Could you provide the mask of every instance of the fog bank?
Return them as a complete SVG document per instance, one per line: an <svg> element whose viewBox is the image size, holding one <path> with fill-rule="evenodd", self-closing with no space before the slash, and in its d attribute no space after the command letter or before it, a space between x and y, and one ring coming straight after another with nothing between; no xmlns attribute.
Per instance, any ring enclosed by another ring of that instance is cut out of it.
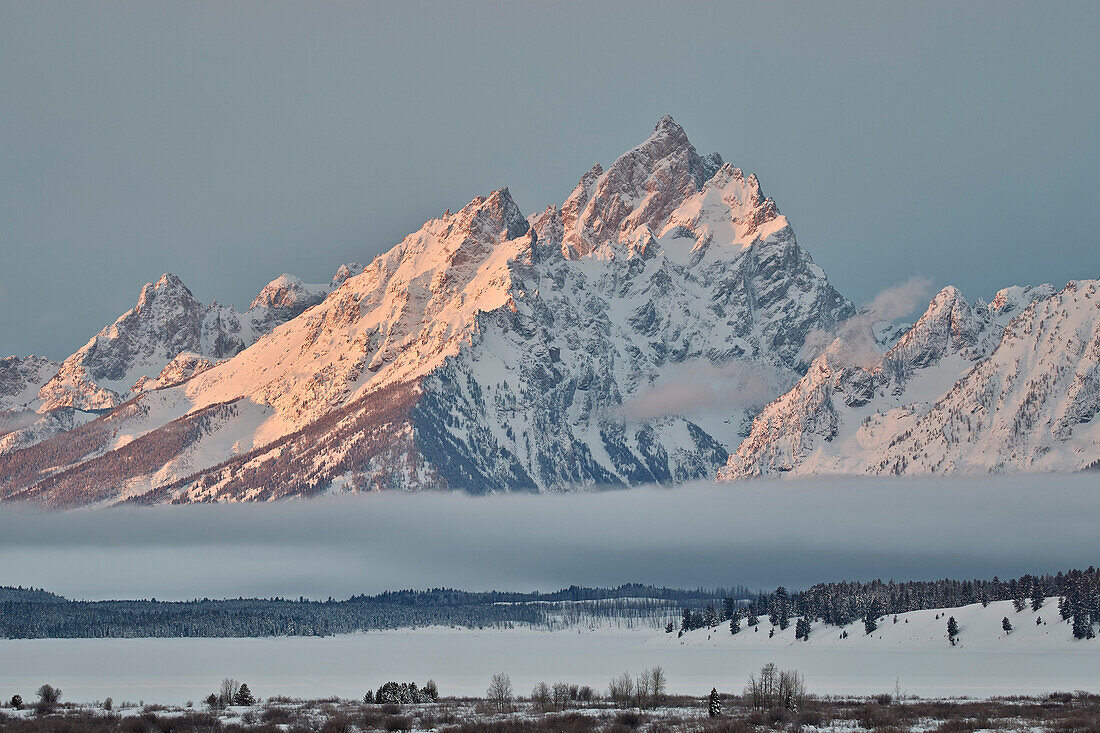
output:
<svg viewBox="0 0 1100 733"><path fill-rule="evenodd" d="M1088 566L1100 560L1098 477L1094 475L967 479L839 479L721 484L701 483L669 489L650 488L594 493L474 497L458 494L377 494L258 505L217 505L128 508L53 514L5 505L0 509L0 585L35 585L72 597L90 599L150 597L166 600L199 597L273 596L341 597L390 589L447 586L467 589L552 590L572 584L603 585L637 582L684 587L745 584L751 587L804 586L823 580L886 578L1003 577Z"/></svg>

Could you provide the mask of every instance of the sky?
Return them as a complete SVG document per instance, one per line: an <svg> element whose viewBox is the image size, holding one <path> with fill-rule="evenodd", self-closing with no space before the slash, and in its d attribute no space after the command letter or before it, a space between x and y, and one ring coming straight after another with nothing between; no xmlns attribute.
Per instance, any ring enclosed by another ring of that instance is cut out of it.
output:
<svg viewBox="0 0 1100 733"><path fill-rule="evenodd" d="M610 586L633 582L688 588L745 585L751 588L806 587L816 582L877 579L1002 578L1088 567L1100 556L1100 511L1094 475L1056 476L1035 475L976 479L826 479L718 484L703 482L671 489L643 488L587 494L469 496L457 493L384 493L262 504L141 507L54 513L7 508L0 513L0 564L3 584L42 587L75 599L305 596L320 599L406 588L452 587L473 590L552 591L574 584Z"/></svg>
<svg viewBox="0 0 1100 733"><path fill-rule="evenodd" d="M35 353L61 359L134 304L142 284L169 270L183 278L198 298L245 306L263 285L284 271L326 282L343 261L367 262L425 221L504 185L528 213L563 199L593 162L606 164L645 138L661 115L672 114L702 153L714 151L758 177L841 292L861 304L886 287L917 277L987 298L1004 285L1100 277L1100 191L1099 4L1094 2L761 3L245 2L0 2L0 355Z"/></svg>

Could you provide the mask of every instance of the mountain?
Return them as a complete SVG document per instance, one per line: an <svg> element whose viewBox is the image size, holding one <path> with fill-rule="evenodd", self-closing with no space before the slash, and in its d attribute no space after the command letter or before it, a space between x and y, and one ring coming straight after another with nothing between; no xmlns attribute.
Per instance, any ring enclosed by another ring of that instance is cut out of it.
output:
<svg viewBox="0 0 1100 733"><path fill-rule="evenodd" d="M822 353L793 388L767 406L754 420L751 431L718 475L727 480L769 475L866 474L880 475L979 474L1030 471L1077 471L1096 464L1100 451L1100 280L1072 281L1059 291L1049 285L1001 290L990 303L969 303L956 288L946 288L934 297L923 315L876 364L861 366L837 358L839 343Z"/></svg>
<svg viewBox="0 0 1100 733"><path fill-rule="evenodd" d="M832 330L854 311L798 243L788 222L757 181L715 155L700 156L677 123L665 116L646 140L606 168L592 167L564 203L526 218L505 187L430 221L302 312L286 311L287 319L241 350L245 330L221 311L171 307L194 337L174 339L164 331L136 329L142 348L118 347L125 358L100 360L100 348L87 349L74 363L119 397L99 401L109 411L45 442L0 455L0 497L36 500L59 506L135 501L259 500L329 491L391 489L459 489L469 491L549 491L588 486L672 483L712 475L727 459L750 412L796 381L806 366L799 355L808 333ZM756 404L722 406L723 414L694 420L654 406L656 391L685 368L767 376ZM160 380L154 389L121 391L150 353L166 366L171 351L188 353L178 368L186 381ZM272 287L252 307L273 310L319 295L288 281Z"/></svg>
<svg viewBox="0 0 1100 733"><path fill-rule="evenodd" d="M140 393L181 383L225 358L233 356L278 325L297 316L326 297L331 290L363 267L353 262L340 268L330 285L307 284L287 273L268 284L256 297L246 315L231 306L201 304L179 278L169 273L142 288L136 305L60 364L38 357L11 357L0 362L0 452L28 446L93 419L96 415L115 408Z"/></svg>

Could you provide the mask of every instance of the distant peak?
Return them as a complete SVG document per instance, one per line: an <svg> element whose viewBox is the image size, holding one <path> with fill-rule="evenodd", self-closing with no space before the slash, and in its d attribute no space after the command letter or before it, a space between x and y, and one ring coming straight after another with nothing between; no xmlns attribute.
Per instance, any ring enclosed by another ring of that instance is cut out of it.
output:
<svg viewBox="0 0 1100 733"><path fill-rule="evenodd" d="M666 114L660 118L654 129L655 133L664 130L678 130L682 132L682 127L675 122L671 115Z"/></svg>
<svg viewBox="0 0 1100 733"><path fill-rule="evenodd" d="M155 282L146 283L143 287L139 296L138 305L141 306L161 294L168 293L177 293L184 294L189 297L193 297L190 291L179 277L171 273L165 273Z"/></svg>
<svg viewBox="0 0 1100 733"><path fill-rule="evenodd" d="M184 285L181 279L177 276L171 273L164 273L153 286L157 289L161 289L165 287L183 287Z"/></svg>

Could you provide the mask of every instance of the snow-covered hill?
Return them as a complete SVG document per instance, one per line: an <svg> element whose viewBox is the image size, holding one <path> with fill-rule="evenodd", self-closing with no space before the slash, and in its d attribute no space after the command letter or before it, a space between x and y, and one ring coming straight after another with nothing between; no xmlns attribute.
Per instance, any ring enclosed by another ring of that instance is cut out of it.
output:
<svg viewBox="0 0 1100 733"><path fill-rule="evenodd" d="M1098 644L1093 640L1074 639L1070 622L1062 620L1058 612L1058 597L1046 598L1044 604L1037 612L1028 607L1016 612L1011 601L994 601L985 606L974 604L956 608L921 610L884 616L879 619L876 630L867 635L862 619L842 627L828 625L820 621L811 622L808 640L795 639L795 620L785 629L771 626L765 617L756 627L747 627L742 619L739 633L732 635L728 622L714 627L693 630L680 635L673 633L654 637L650 644L656 646L714 647L735 650L756 650L790 648L834 648L854 651L948 651L959 654L974 651L1058 652L1075 649L1096 653ZM954 647L948 637L947 623L953 616L960 628ZM1013 629L1007 633L1002 625L1006 617Z"/></svg>
<svg viewBox="0 0 1100 733"><path fill-rule="evenodd" d="M647 140L608 167L589 170L565 202L526 219L505 188L431 221L310 307L235 354L242 333L222 311L194 309L178 291L168 301L191 337L162 349L163 336L122 343L112 351L93 343L70 358L46 393L52 395L88 372L102 381L85 399L112 411L37 446L0 456L0 496L30 498L66 506L139 497L144 501L256 500L335 489L428 488L541 491L610 484L669 483L711 475L725 462L752 405L742 404L703 424L668 411L638 410L654 384L675 367L725 368L765 375L775 394L794 383L805 366L799 354L808 333L831 330L854 311L798 243L788 222L755 180L713 155L700 157L678 124L665 117ZM286 288L274 287L253 307L280 308ZM189 378L173 386L158 375L169 366ZM160 389L133 389L139 370ZM159 370L139 369L153 354ZM189 352L180 365L171 352Z"/></svg>
<svg viewBox="0 0 1100 733"><path fill-rule="evenodd" d="M949 473L996 473L1020 471L1075 471L1091 466L1100 455L1100 280L1070 282L1060 292L1050 286L1004 289L989 303L969 304L955 288L945 288L932 300L922 317L873 366L853 365L838 355L840 343L816 357L806 375L787 393L768 405L754 420L751 432L718 476L727 479L777 474L810 475L834 473L903 475Z"/></svg>

